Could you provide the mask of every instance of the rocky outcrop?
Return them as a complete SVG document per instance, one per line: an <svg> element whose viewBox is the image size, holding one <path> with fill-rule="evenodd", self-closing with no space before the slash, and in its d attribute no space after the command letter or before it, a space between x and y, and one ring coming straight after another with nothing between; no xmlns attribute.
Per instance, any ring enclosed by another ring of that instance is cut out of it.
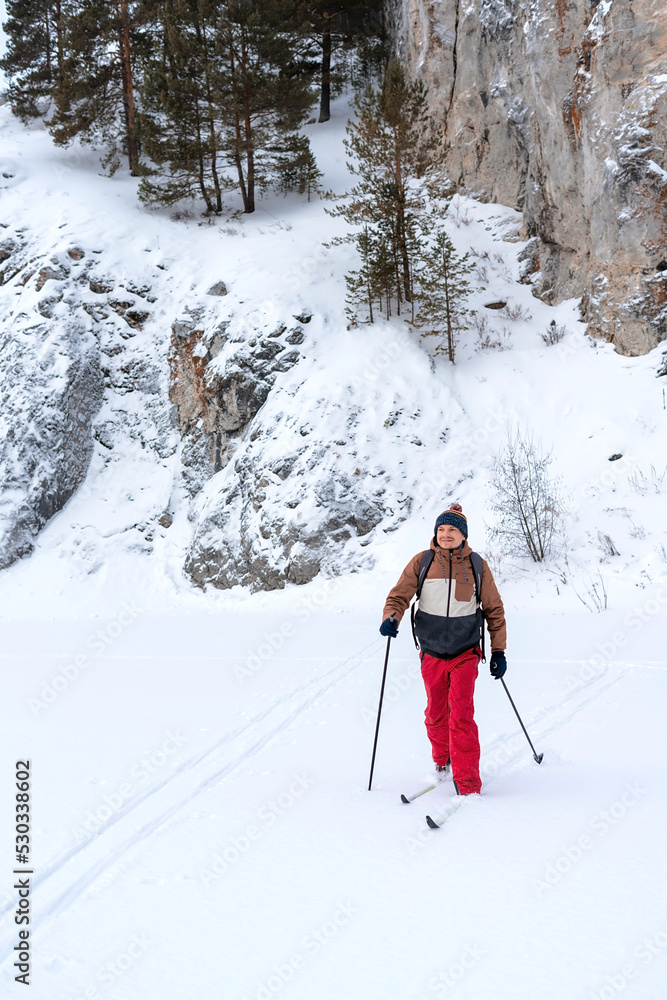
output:
<svg viewBox="0 0 667 1000"><path fill-rule="evenodd" d="M166 460L177 448L166 391L166 373L161 370L158 352L148 348L147 337L139 335L156 301L148 284L140 285L117 274L112 279L103 271L103 253L71 246L45 253L27 231L4 228L0 254L0 351L0 569L33 551L36 536L52 517L65 506L89 473L92 456L97 453L97 471L120 459L118 441L131 441L138 454Z"/></svg>
<svg viewBox="0 0 667 1000"><path fill-rule="evenodd" d="M393 510L386 498L386 485L381 472L373 468L362 474L357 467L358 479L334 460L335 449L318 439L305 443L296 427L284 455L278 451L270 431L263 426L230 465L220 483L211 483L185 563L185 571L199 587L209 583L224 590L240 583L254 590L277 590L289 583L306 584L322 571L331 576L358 567L362 561L372 566L372 555L363 556L359 544L380 521L403 520L410 504L406 497Z"/></svg>
<svg viewBox="0 0 667 1000"><path fill-rule="evenodd" d="M234 451L238 439L264 404L279 373L287 371L300 359L299 351L289 349L282 341L283 327L268 336L253 337L247 343L242 336L234 341L227 334L228 322L220 323L206 330L202 310L196 310L172 325L172 340L169 358L171 375L170 398L176 407L179 431L183 440L182 463L185 482L189 493L193 495L216 473L226 465Z"/></svg>
<svg viewBox="0 0 667 1000"><path fill-rule="evenodd" d="M667 24L663 0L556 0L451 0L401 0L395 4L397 47L410 72L426 82L435 114L442 120L449 176L480 197L512 206L524 212L526 238L534 238L524 277L539 297L552 304L570 297L582 297L582 319L589 323L589 332L614 343L618 351L632 356L649 350L667 337L667 140Z"/></svg>
<svg viewBox="0 0 667 1000"><path fill-rule="evenodd" d="M241 584L254 590L283 588L288 583L305 584L323 571L331 575L359 564L362 553L346 551L346 542L365 536L391 512L383 500L384 489L365 476L362 482L353 482L346 474L329 467L326 446L304 447L273 462L267 462L262 442L249 447L233 464L233 472L213 501L205 506L186 559L185 570L198 586L211 584L223 590ZM365 564L372 565L372 558L368 554Z"/></svg>
<svg viewBox="0 0 667 1000"><path fill-rule="evenodd" d="M0 570L32 551L36 535L53 515L62 509L86 476L93 445L92 424L103 399L103 380L98 342L78 317L62 315L58 322L38 321L40 316L26 312L2 324L0 351L4 364L0 393ZM36 313L52 316L63 297L63 282L69 273L66 263L56 257L46 262L28 262L20 238L3 243L4 265L2 276L7 281L25 269L24 289L33 276L32 290L36 301Z"/></svg>
<svg viewBox="0 0 667 1000"><path fill-rule="evenodd" d="M332 405L328 383L327 392L313 399L308 383L320 384L321 375L295 347L308 342L302 325L288 329L285 325L247 338L233 335L234 323L207 329L201 315L192 314L189 319L174 324L171 354L171 399L176 405L183 442L183 471L191 495L195 531L185 559L185 571L197 586L226 589L241 584L254 590L283 588L287 583L304 584L322 571L331 575L372 562L363 545L380 521L388 531L406 517L410 504L406 495L399 496L389 474L377 465L377 457L360 450L368 445L356 440L355 427L363 421L355 406ZM302 324L311 318L299 317Z"/></svg>

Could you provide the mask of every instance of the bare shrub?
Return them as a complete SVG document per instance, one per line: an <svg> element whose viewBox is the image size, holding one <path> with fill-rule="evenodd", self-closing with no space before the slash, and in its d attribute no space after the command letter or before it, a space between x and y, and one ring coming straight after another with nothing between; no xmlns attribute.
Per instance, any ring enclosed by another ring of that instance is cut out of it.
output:
<svg viewBox="0 0 667 1000"><path fill-rule="evenodd" d="M479 352L483 350L493 350L504 351L511 348L511 332L506 326L500 331L493 329L487 329L479 337L479 342L476 351Z"/></svg>
<svg viewBox="0 0 667 1000"><path fill-rule="evenodd" d="M551 346L557 344L563 339L567 332L567 328L563 325L558 325L553 319L547 327L546 332L542 333L541 336L543 341L547 346Z"/></svg>
<svg viewBox="0 0 667 1000"><path fill-rule="evenodd" d="M484 260L489 260L489 254L487 250L480 250L472 246L469 251L470 255L479 259Z"/></svg>
<svg viewBox="0 0 667 1000"><path fill-rule="evenodd" d="M645 474L641 469L637 468L633 474L628 477L628 482L635 492L641 495L645 495L650 492L656 494L662 494L664 481L667 474L667 466L660 474L652 464L649 474Z"/></svg>
<svg viewBox="0 0 667 1000"><path fill-rule="evenodd" d="M598 531L598 541L604 554L610 556L616 556L620 554L610 536L602 531Z"/></svg>
<svg viewBox="0 0 667 1000"><path fill-rule="evenodd" d="M503 311L503 315L508 319L512 321L532 321L532 315L528 309L521 305L510 305L508 302Z"/></svg>
<svg viewBox="0 0 667 1000"><path fill-rule="evenodd" d="M489 320L487 315L480 312L474 312L471 319L471 325L475 330L479 337L481 337L488 333L489 327Z"/></svg>
<svg viewBox="0 0 667 1000"><path fill-rule="evenodd" d="M550 478L548 469L552 459L551 452L546 453L528 436L522 436L520 432L508 430L505 447L494 461L491 474L491 508L497 517L497 524L491 531L491 537L500 540L510 553L523 555L527 552L535 562L542 562L551 552L556 532L556 524L561 511L560 480Z"/></svg>
<svg viewBox="0 0 667 1000"><path fill-rule="evenodd" d="M475 350L478 352L488 350L497 350L500 346L500 342L494 333L488 332L479 337L479 342Z"/></svg>
<svg viewBox="0 0 667 1000"><path fill-rule="evenodd" d="M509 350L511 347L512 332L507 327L503 327L499 335L500 343L499 351Z"/></svg>
<svg viewBox="0 0 667 1000"><path fill-rule="evenodd" d="M475 265L475 273L476 279L485 285L488 285L489 279L488 272L486 266L482 265Z"/></svg>
<svg viewBox="0 0 667 1000"><path fill-rule="evenodd" d="M508 328L504 327L500 332L490 326L488 316L480 312L475 312L471 321L471 325L477 333L478 343L475 349L478 352L485 350L508 350L511 346L511 332Z"/></svg>
<svg viewBox="0 0 667 1000"><path fill-rule="evenodd" d="M514 277L510 268L506 265L500 267L498 272L500 276L505 282L510 283L514 283Z"/></svg>
<svg viewBox="0 0 667 1000"><path fill-rule="evenodd" d="M471 224L473 220L467 208L468 207L462 209L458 200L451 202L448 212L448 216L455 225L459 228L463 225L467 226Z"/></svg>
<svg viewBox="0 0 667 1000"><path fill-rule="evenodd" d="M573 588L578 598L584 605L587 609L593 613L599 613L607 609L608 605L608 597L603 577L599 572L597 582L590 577L583 580L584 595L580 594L573 582Z"/></svg>

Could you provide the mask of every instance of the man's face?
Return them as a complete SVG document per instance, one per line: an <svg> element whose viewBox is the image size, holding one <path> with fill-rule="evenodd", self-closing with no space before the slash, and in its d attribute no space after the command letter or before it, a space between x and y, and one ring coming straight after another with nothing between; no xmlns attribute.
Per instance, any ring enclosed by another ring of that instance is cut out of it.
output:
<svg viewBox="0 0 667 1000"><path fill-rule="evenodd" d="M451 525L447 524L438 526L436 539L438 546L445 549L452 549L460 546L464 539L463 532Z"/></svg>

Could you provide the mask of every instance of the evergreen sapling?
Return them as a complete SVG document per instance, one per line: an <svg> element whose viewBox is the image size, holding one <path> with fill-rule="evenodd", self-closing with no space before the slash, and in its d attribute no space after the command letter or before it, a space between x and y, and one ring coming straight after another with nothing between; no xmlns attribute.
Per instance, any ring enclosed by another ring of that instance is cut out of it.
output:
<svg viewBox="0 0 667 1000"><path fill-rule="evenodd" d="M454 363L457 334L467 328L466 322L472 311L467 308L467 302L471 287L467 277L473 269L467 253L462 256L457 255L451 241L439 219L435 219L431 232L436 231L418 260L418 309L415 324L421 331L423 337L433 335L440 338L434 351L439 354L446 353L450 362Z"/></svg>

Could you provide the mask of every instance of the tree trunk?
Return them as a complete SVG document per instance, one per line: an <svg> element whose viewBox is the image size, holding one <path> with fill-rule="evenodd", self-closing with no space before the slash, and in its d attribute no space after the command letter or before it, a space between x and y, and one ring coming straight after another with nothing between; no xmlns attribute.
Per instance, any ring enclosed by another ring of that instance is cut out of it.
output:
<svg viewBox="0 0 667 1000"><path fill-rule="evenodd" d="M222 211L222 204L221 191L217 167L217 153L215 131L215 126L210 78L210 67L205 25L201 26L201 41L205 66L205 80L207 99L207 122L209 131L210 145L211 170L216 198L215 212L219 215ZM207 203L207 210L212 213L213 207L209 208Z"/></svg>
<svg viewBox="0 0 667 1000"><path fill-rule="evenodd" d="M126 131L127 152L131 176L138 176L138 152L135 122L135 108L131 62L130 31L128 0L120 0L120 6L117 2L119 55L121 68L122 94Z"/></svg>
<svg viewBox="0 0 667 1000"><path fill-rule="evenodd" d="M206 205L207 214L211 214L214 210L206 187L204 162L201 137L201 125L198 102L195 102L195 113L197 136L198 177L201 195Z"/></svg>
<svg viewBox="0 0 667 1000"><path fill-rule="evenodd" d="M244 211L249 214L255 212L255 164L252 120L250 108L250 97L247 79L247 50L245 42L245 35L242 27L242 66L244 121L244 131L247 173L247 204Z"/></svg>
<svg viewBox="0 0 667 1000"><path fill-rule="evenodd" d="M322 49L320 105L319 124L330 120L331 63L331 54L332 50L330 20L330 15L328 11L324 11L322 15L324 19L324 26L322 32Z"/></svg>
<svg viewBox="0 0 667 1000"><path fill-rule="evenodd" d="M237 170L244 209L244 213L248 213L248 195L241 156L242 146L242 139L241 122L239 109L238 82L233 38L230 26L228 34L228 40L230 56L230 75L234 107L234 151L233 158Z"/></svg>
<svg viewBox="0 0 667 1000"><path fill-rule="evenodd" d="M246 212L249 214L255 211L255 170L254 151L251 144L252 138L251 127L249 118L246 118L246 136L249 136L247 152L246 151L247 169L247 205Z"/></svg>
<svg viewBox="0 0 667 1000"><path fill-rule="evenodd" d="M395 151L394 170L394 176L396 188L397 234L399 251L401 259L404 293L406 302L411 302L410 265L407 244L404 207L405 201L405 192L402 177L402 173L400 139L396 129L394 129L394 147Z"/></svg>
<svg viewBox="0 0 667 1000"><path fill-rule="evenodd" d="M62 25L62 13L60 0L55 3L56 19L56 35L58 74L58 83L62 82L64 78L64 49Z"/></svg>
<svg viewBox="0 0 667 1000"><path fill-rule="evenodd" d="M53 75L51 59L51 48L52 44L51 39L51 33L49 12L47 9L45 17L46 43L46 62L49 85L52 85L53 79Z"/></svg>
<svg viewBox="0 0 667 1000"><path fill-rule="evenodd" d="M444 272L445 311L446 316L448 347L448 355L450 362L454 363L454 346L452 325L451 310L448 279L448 269L445 263Z"/></svg>

